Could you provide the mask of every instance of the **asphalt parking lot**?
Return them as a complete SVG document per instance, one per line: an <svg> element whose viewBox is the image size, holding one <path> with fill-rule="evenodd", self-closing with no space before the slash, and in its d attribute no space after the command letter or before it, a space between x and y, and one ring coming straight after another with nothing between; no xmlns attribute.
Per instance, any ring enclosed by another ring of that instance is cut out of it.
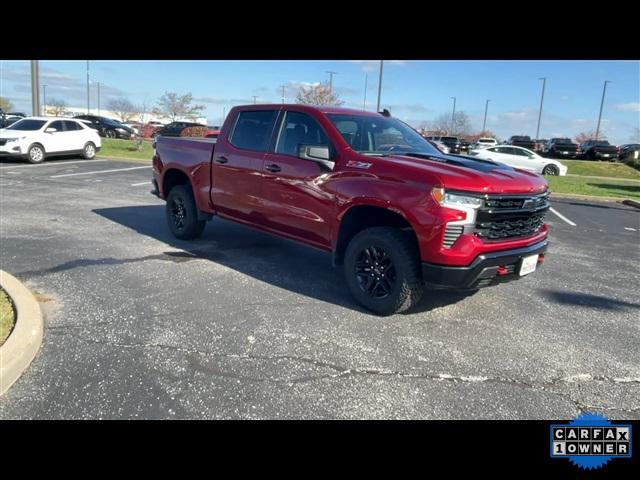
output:
<svg viewBox="0 0 640 480"><path fill-rule="evenodd" d="M0 160L0 267L14 274L37 294L45 314L45 335L41 351L23 377L0 399L0 418L199 418L274 418L569 419L580 411L597 410L614 419L640 419L640 211L619 204L564 200L553 201L554 212L548 214L552 242L543 268L527 278L470 294L434 292L410 313L383 318L371 315L353 303L340 271L331 268L330 255L218 219L209 223L202 238L190 243L171 238L164 220L164 203L149 194L151 168L141 163L69 159L31 165Z"/></svg>

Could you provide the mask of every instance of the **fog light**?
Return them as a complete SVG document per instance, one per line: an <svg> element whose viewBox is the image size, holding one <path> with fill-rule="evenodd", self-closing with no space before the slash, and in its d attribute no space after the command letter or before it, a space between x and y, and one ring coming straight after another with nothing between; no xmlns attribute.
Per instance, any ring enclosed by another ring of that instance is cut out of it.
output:
<svg viewBox="0 0 640 480"><path fill-rule="evenodd" d="M504 266L499 266L497 270L497 275L501 276L509 274L508 273L508 271L506 267Z"/></svg>

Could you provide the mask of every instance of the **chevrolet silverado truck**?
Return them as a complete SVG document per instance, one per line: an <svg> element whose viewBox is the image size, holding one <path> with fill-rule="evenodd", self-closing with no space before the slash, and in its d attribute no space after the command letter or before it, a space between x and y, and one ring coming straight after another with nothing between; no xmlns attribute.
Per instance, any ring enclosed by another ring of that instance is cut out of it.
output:
<svg viewBox="0 0 640 480"><path fill-rule="evenodd" d="M580 145L581 158L588 160L604 160L615 161L618 157L618 148L612 145L608 141L600 140L587 140Z"/></svg>
<svg viewBox="0 0 640 480"><path fill-rule="evenodd" d="M510 145L517 146L528 149L533 151L535 149L536 145L535 141L528 136L513 136L505 143Z"/></svg>
<svg viewBox="0 0 640 480"><path fill-rule="evenodd" d="M171 233L178 239L192 239L202 234L206 221L216 216L331 252L334 266L343 266L347 286L358 303L377 314L386 315L411 309L430 288L476 289L531 274L543 261L548 242L544 216L549 207L547 182L541 176L491 161L441 153L409 126L388 114L339 108L281 104L237 106L231 110L217 139L159 137L154 144L152 193L166 201L166 220Z"/></svg>
<svg viewBox="0 0 640 480"><path fill-rule="evenodd" d="M552 138L543 148L543 153L548 157L562 157L577 158L579 151L579 145L568 138Z"/></svg>

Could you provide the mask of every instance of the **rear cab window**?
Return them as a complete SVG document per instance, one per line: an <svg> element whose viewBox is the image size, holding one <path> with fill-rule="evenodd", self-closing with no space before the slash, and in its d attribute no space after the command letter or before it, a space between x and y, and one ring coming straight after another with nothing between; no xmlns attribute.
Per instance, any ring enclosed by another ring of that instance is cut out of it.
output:
<svg viewBox="0 0 640 480"><path fill-rule="evenodd" d="M277 110L250 110L239 112L233 131L229 138L229 143L237 148L262 152L266 152L268 149L275 122Z"/></svg>

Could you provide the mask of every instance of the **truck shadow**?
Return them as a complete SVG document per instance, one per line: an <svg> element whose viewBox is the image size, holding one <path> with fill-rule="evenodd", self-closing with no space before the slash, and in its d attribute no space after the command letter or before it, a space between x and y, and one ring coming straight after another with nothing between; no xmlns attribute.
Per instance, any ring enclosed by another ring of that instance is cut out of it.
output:
<svg viewBox="0 0 640 480"><path fill-rule="evenodd" d="M176 251L163 254L173 258L173 263L186 263L190 260L206 259L277 287L323 301L366 313L371 313L354 303L340 268L331 267L331 254L215 217L208 223L202 236L194 241L181 241L171 235L166 225L164 205L138 206L94 209L93 212L109 220L186 252L180 256L180 262L174 258ZM475 293L441 290L428 292L423 300L406 314L414 314L455 303Z"/></svg>

